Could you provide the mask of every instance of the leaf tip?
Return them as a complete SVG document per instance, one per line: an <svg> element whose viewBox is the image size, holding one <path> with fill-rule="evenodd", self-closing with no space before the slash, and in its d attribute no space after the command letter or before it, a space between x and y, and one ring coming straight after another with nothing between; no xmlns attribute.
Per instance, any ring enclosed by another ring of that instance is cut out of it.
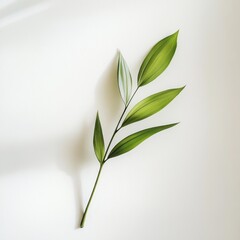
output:
<svg viewBox="0 0 240 240"><path fill-rule="evenodd" d="M121 53L120 49L117 49L118 58L121 58L122 57L122 53Z"/></svg>
<svg viewBox="0 0 240 240"><path fill-rule="evenodd" d="M96 118L99 119L99 112L97 110Z"/></svg>
<svg viewBox="0 0 240 240"><path fill-rule="evenodd" d="M177 89L178 91L178 93L180 93L185 89L186 85Z"/></svg>
<svg viewBox="0 0 240 240"><path fill-rule="evenodd" d="M178 37L179 33L179 28L176 32L171 35L173 40L175 40L177 42Z"/></svg>
<svg viewBox="0 0 240 240"><path fill-rule="evenodd" d="M169 126L167 127L169 128L173 127L179 124L181 122L175 122L177 123L172 123L165 126Z"/></svg>
<svg viewBox="0 0 240 240"><path fill-rule="evenodd" d="M186 85L184 85L184 86L180 88L180 92L179 93L183 91L185 89Z"/></svg>

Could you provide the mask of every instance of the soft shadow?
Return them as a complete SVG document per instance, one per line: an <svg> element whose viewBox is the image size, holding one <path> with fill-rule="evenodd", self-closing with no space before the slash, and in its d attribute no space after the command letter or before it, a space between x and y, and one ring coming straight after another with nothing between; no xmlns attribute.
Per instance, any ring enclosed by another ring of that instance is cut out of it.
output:
<svg viewBox="0 0 240 240"><path fill-rule="evenodd" d="M94 121L90 121L86 118L81 127L81 130L78 135L79 137L74 142L70 149L71 149L70 153L71 157L69 158L68 162L62 165L62 170L66 172L72 179L74 188L74 192L76 208L76 223L75 228L78 229L80 224L85 206L83 207L82 201L81 182L81 172L84 167L94 158L94 153L92 145L92 141L94 125ZM117 83L117 59L115 55L104 72L100 78L99 83L96 88L96 106L104 106L105 120L104 125L108 127L108 123L114 124L112 122L113 117L120 111L118 106L122 105Z"/></svg>
<svg viewBox="0 0 240 240"><path fill-rule="evenodd" d="M0 175L10 174L23 169L35 170L47 166L52 163L56 165L60 170L68 175L72 182L76 213L75 228L79 228L80 222L83 214L83 210L81 178L81 172L90 162L94 157L94 153L92 143L95 116L91 119L84 119L76 136L69 139L58 139L46 140L42 141L10 145L7 147L0 147ZM113 118L119 116L120 106L123 106L121 98L118 89L116 75L117 77L117 66L116 55L110 63L100 78L99 83L96 88L96 105L103 106L104 112L104 126L115 125ZM111 128L107 127L106 132L112 133Z"/></svg>
<svg viewBox="0 0 240 240"><path fill-rule="evenodd" d="M32 169L38 169L48 164L50 159L54 159L59 143L52 139L44 139L46 140L41 140L33 142L24 142L24 141L16 143L8 144L2 144L0 147L0 176L3 175L11 174L20 170L25 169L23 170Z"/></svg>
<svg viewBox="0 0 240 240"><path fill-rule="evenodd" d="M4 4L0 5L0 28L1 28L18 21L37 14L46 10L50 7L52 3L51 0L10 0L8 1L6 0Z"/></svg>
<svg viewBox="0 0 240 240"><path fill-rule="evenodd" d="M103 109L104 113L100 115L104 115L104 121L105 119L104 125L109 126L113 125L113 119L115 119L119 114L123 106L122 100L120 94L118 87L117 80L117 51L115 55L108 65L106 69L103 73L99 79L99 82L96 88L96 105L97 109Z"/></svg>
<svg viewBox="0 0 240 240"><path fill-rule="evenodd" d="M91 131L92 133L93 123L90 121L84 121L79 132L78 137L69 144L66 155L63 159L63 161L59 161L58 164L59 169L67 174L71 178L73 186L75 206L76 211L75 220L75 229L79 229L81 219L83 214L82 192L81 181L81 172L84 167L88 164L91 158L91 146L90 144L92 136Z"/></svg>

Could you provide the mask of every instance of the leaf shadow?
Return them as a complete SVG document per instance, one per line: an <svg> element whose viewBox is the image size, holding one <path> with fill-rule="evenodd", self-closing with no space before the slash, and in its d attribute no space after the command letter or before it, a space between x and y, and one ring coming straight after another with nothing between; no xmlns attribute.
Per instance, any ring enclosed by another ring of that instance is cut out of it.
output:
<svg viewBox="0 0 240 240"><path fill-rule="evenodd" d="M94 153L92 145L92 139L95 119L89 119L82 117L83 120L77 133L70 139L55 139L49 140L45 139L40 141L12 145L7 148L0 148L0 176L10 174L24 169L35 170L48 165L53 161L57 168L68 176L71 180L73 191L73 196L75 208L75 229L79 228L80 223L85 205L83 207L82 179L81 179L83 170L88 165L90 165L94 158ZM122 101L118 90L117 79L117 59L115 55L101 76L95 90L95 106L92 107L91 111L97 111L97 107L103 106L104 112L103 117L106 133L112 131L110 125L115 125L113 118L118 117L118 113L122 105Z"/></svg>
<svg viewBox="0 0 240 240"><path fill-rule="evenodd" d="M81 171L89 164L91 160L95 158L93 149L92 145L92 141L94 125L94 121L90 121L88 119L83 122L77 138L73 142L70 147L67 159L69 158L69 160L63 162L60 168L70 176L72 180L74 190L74 194L76 214L76 220L75 229L79 228L80 222L83 215L84 208L83 206L81 178ZM102 114L105 127L113 124L112 118L117 115L120 110L120 105L122 105L122 102L118 88L117 81L117 59L115 55L99 79L99 82L96 87L95 94L95 110L97 113L97 109L102 108L99 106L104 106L104 114ZM110 132L108 127L105 132ZM95 121L95 112L94 114L94 119ZM87 198L90 196L86 196Z"/></svg>
<svg viewBox="0 0 240 240"><path fill-rule="evenodd" d="M79 133L75 139L71 141L71 144L67 148L66 155L63 161L60 161L58 166L60 170L66 173L70 178L72 183L73 189L73 194L75 206L75 229L79 229L81 219L83 214L83 209L82 188L81 173L83 169L89 162L91 154L91 148L89 147L89 143L91 140L91 135L92 129L92 125L91 121L84 121L82 124L81 129Z"/></svg>
<svg viewBox="0 0 240 240"><path fill-rule="evenodd" d="M99 115L102 116L103 120L104 120L103 125L110 126L113 124L113 119L115 119L119 114L123 106L122 101L118 87L117 78L117 51L114 56L101 76L96 87L95 94L96 109L100 109L104 113Z"/></svg>

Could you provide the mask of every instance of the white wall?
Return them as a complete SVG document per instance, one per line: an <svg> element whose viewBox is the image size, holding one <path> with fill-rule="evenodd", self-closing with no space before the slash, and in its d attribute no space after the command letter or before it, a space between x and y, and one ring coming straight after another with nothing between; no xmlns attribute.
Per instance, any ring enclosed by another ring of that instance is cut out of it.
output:
<svg viewBox="0 0 240 240"><path fill-rule="evenodd" d="M240 115L239 72L240 37L239 20L240 2L236 0L167 0L138 1L134 0L111 1L103 0L78 1L2 0L0 4L0 240L113 240L131 239L142 240L240 240L240 161ZM136 97L135 102L153 92L168 88L187 85L182 94L162 112L146 120L128 127L119 135L119 139L129 133L148 126L180 121L180 125L153 137L131 152L106 163L83 230L77 228L98 170L98 164L93 153L92 138L95 113L99 110L104 130L108 140L123 107L116 85L116 51L120 48L128 63L135 79L143 57L155 42L180 28L178 49L170 66L159 79L143 88Z"/></svg>

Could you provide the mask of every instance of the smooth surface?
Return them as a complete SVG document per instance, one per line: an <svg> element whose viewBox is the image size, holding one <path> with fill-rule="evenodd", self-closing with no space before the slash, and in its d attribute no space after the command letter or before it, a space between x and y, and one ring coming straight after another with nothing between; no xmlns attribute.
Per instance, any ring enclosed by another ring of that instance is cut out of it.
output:
<svg viewBox="0 0 240 240"><path fill-rule="evenodd" d="M239 67L240 43L240 4L239 0L203 0L137 1L133 0L113 1L69 1L5 0L0 2L0 240L121 240L125 239L144 240L240 240L240 150L239 146L240 138L240 72ZM179 125L156 135L129 153L113 159L105 165L89 211L84 229L78 229L82 213L92 189L98 169L98 162L95 157L92 142L94 123L98 109L104 133L109 139L123 107L116 80L117 60L117 49L120 49L131 71L135 84L139 67L145 55L152 45L162 38L174 32L180 28L178 46L175 57L168 68L159 79L142 88L136 96L134 103L155 92L170 88L188 85L181 94L164 110L148 119L128 126L118 135L118 139L143 128L181 121Z"/></svg>

